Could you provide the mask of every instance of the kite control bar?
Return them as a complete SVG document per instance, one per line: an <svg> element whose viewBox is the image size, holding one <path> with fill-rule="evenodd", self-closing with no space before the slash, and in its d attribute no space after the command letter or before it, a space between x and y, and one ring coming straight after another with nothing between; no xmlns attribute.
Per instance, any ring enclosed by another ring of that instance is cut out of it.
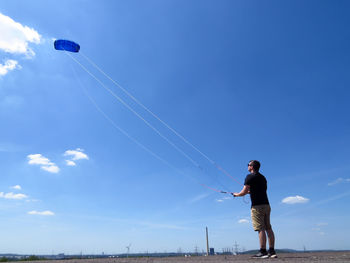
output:
<svg viewBox="0 0 350 263"><path fill-rule="evenodd" d="M220 189L220 193L226 194L230 194L234 197L233 198L237 196L233 195L235 194L231 192L221 191ZM250 203L245 200L245 196L243 196L243 202L247 204Z"/></svg>
<svg viewBox="0 0 350 263"><path fill-rule="evenodd" d="M219 192L225 194L231 194L234 198L235 196L233 195L235 194L231 192L221 191Z"/></svg>

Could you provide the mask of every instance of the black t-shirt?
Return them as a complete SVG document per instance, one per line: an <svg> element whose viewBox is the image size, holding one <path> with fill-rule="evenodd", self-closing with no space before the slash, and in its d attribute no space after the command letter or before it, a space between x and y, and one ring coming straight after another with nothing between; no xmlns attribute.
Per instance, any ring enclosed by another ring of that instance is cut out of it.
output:
<svg viewBox="0 0 350 263"><path fill-rule="evenodd" d="M267 195L267 181L265 177L261 174L259 172L257 173L253 173L249 174L246 176L244 185L249 185L250 187L250 194L252 205L253 206L258 205L269 204L268 198Z"/></svg>

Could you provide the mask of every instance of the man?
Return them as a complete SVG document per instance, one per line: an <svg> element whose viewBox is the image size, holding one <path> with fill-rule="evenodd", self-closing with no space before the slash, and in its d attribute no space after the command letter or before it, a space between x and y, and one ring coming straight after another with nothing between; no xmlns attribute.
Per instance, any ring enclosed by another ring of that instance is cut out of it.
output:
<svg viewBox="0 0 350 263"><path fill-rule="evenodd" d="M251 216L254 230L259 232L260 252L256 255L252 257L256 258L269 258L267 257L276 258L277 256L274 247L275 240L274 233L271 226L270 221L270 213L271 209L269 203L267 195L267 183L266 179L263 175L259 173L260 163L255 160L251 160L248 165L248 171L251 173L246 176L244 186L240 193L233 193L234 197L244 196L249 193L251 198L252 205L251 208ZM266 235L267 233L269 244L269 252L267 252L266 247Z"/></svg>

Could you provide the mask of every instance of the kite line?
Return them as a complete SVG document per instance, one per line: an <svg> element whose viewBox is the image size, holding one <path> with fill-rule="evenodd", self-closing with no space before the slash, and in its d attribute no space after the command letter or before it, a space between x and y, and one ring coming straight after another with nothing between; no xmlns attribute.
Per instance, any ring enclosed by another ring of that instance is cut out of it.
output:
<svg viewBox="0 0 350 263"><path fill-rule="evenodd" d="M71 41L65 40L55 40L55 49L59 50L63 50L66 55L67 55L102 86L103 88L115 98L124 106L156 133L181 154L195 166L204 172L203 168L187 154L177 146L157 129L146 120L122 99L109 88L83 65L68 52L67 51L78 53L80 49L79 45ZM201 151L191 143L184 137L154 113L119 84L108 75L90 59L87 56L80 52L80 53L90 64L107 78L126 95L151 115L185 143L201 155L217 169L236 182L239 183L237 179L232 176L223 168ZM117 129L122 133L156 158L183 175L184 173L175 167L155 153L131 136L125 131L115 124L115 122L109 117L106 114L97 104L87 92L83 87L83 89L85 94L98 111ZM213 188L198 182L197 183L207 188L217 192L231 194L231 192L224 191Z"/></svg>

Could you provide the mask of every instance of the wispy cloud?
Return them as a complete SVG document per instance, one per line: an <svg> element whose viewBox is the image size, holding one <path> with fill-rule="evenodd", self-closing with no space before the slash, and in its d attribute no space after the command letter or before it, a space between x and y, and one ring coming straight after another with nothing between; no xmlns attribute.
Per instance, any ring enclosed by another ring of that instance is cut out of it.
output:
<svg viewBox="0 0 350 263"><path fill-rule="evenodd" d="M210 193L204 193L206 194L201 194L196 196L189 200L189 203L195 203L203 199L204 199L210 195Z"/></svg>
<svg viewBox="0 0 350 263"><path fill-rule="evenodd" d="M142 225L150 228L165 229L183 230L187 228L181 226L170 224L161 224L145 222L140 222L140 225Z"/></svg>
<svg viewBox="0 0 350 263"><path fill-rule="evenodd" d="M329 197L325 199L319 201L315 201L310 205L304 206L304 207L300 209L296 209L290 210L288 212L281 215L279 216L285 217L296 213L300 214L306 212L304 211L308 212L311 208L320 206L336 200L341 199L350 195L350 191L346 191L337 195Z"/></svg>
<svg viewBox="0 0 350 263"><path fill-rule="evenodd" d="M16 152L25 150L26 149L22 146L6 142L7 143L0 142L0 152Z"/></svg>
<svg viewBox="0 0 350 263"><path fill-rule="evenodd" d="M318 228L316 227L311 229L316 232L320 235L322 236L325 235L325 232L320 229L322 228Z"/></svg>
<svg viewBox="0 0 350 263"><path fill-rule="evenodd" d="M282 203L289 204L296 204L305 203L309 202L309 199L298 195L294 196L292 196L284 198L282 201Z"/></svg>
<svg viewBox="0 0 350 263"><path fill-rule="evenodd" d="M249 220L247 219L240 219L238 222L238 223L243 224L249 223Z"/></svg>
<svg viewBox="0 0 350 263"><path fill-rule="evenodd" d="M7 193L1 192L0 193L0 198L9 199L19 200L28 198L28 196L27 195L18 193L19 194L15 194L12 192Z"/></svg>
<svg viewBox="0 0 350 263"><path fill-rule="evenodd" d="M36 215L47 216L51 216L56 215L51 211L48 210L44 211L39 212L41 211L32 210L34 211L29 211L28 214L31 215Z"/></svg>
<svg viewBox="0 0 350 263"><path fill-rule="evenodd" d="M38 202L41 200L35 199L28 199L25 201L29 203L30 202Z"/></svg>
<svg viewBox="0 0 350 263"><path fill-rule="evenodd" d="M340 178L342 177L336 179L336 180L329 183L328 182L328 186L333 186L337 184L343 183L350 182L350 178Z"/></svg>
<svg viewBox="0 0 350 263"><path fill-rule="evenodd" d="M316 206L331 202L342 198L347 196L350 195L350 191L348 191L343 193L327 198L328 199L324 199L320 201L315 204Z"/></svg>
<svg viewBox="0 0 350 263"><path fill-rule="evenodd" d="M318 233L318 234L322 236L325 235L324 226L325 228L328 224L329 223L322 222L317 224L316 223L316 227L313 227L312 230Z"/></svg>
<svg viewBox="0 0 350 263"><path fill-rule="evenodd" d="M59 168L56 164L50 161L49 159L45 157L40 154L31 154L26 157L30 160L27 162L31 165L39 165L41 169L42 169L51 173L58 173L60 169Z"/></svg>
<svg viewBox="0 0 350 263"><path fill-rule="evenodd" d="M11 186L11 188L17 190L21 190L22 189L20 185L14 185L16 186Z"/></svg>
<svg viewBox="0 0 350 263"><path fill-rule="evenodd" d="M223 202L227 200L232 200L232 197L230 196L226 196L220 199L216 199L216 202L220 202L219 203Z"/></svg>
<svg viewBox="0 0 350 263"><path fill-rule="evenodd" d="M20 107L24 103L24 99L22 97L15 95L6 95L8 96L3 96L0 100L0 110L7 110L11 111ZM0 76L1 74L1 63L0 65Z"/></svg>
<svg viewBox="0 0 350 263"><path fill-rule="evenodd" d="M66 160L66 165L71 166L76 166L76 165L75 161L84 159L88 160L89 159L88 155L83 152L84 150L80 148L78 148L74 150L67 150L64 154L64 156L70 157L70 159Z"/></svg>

